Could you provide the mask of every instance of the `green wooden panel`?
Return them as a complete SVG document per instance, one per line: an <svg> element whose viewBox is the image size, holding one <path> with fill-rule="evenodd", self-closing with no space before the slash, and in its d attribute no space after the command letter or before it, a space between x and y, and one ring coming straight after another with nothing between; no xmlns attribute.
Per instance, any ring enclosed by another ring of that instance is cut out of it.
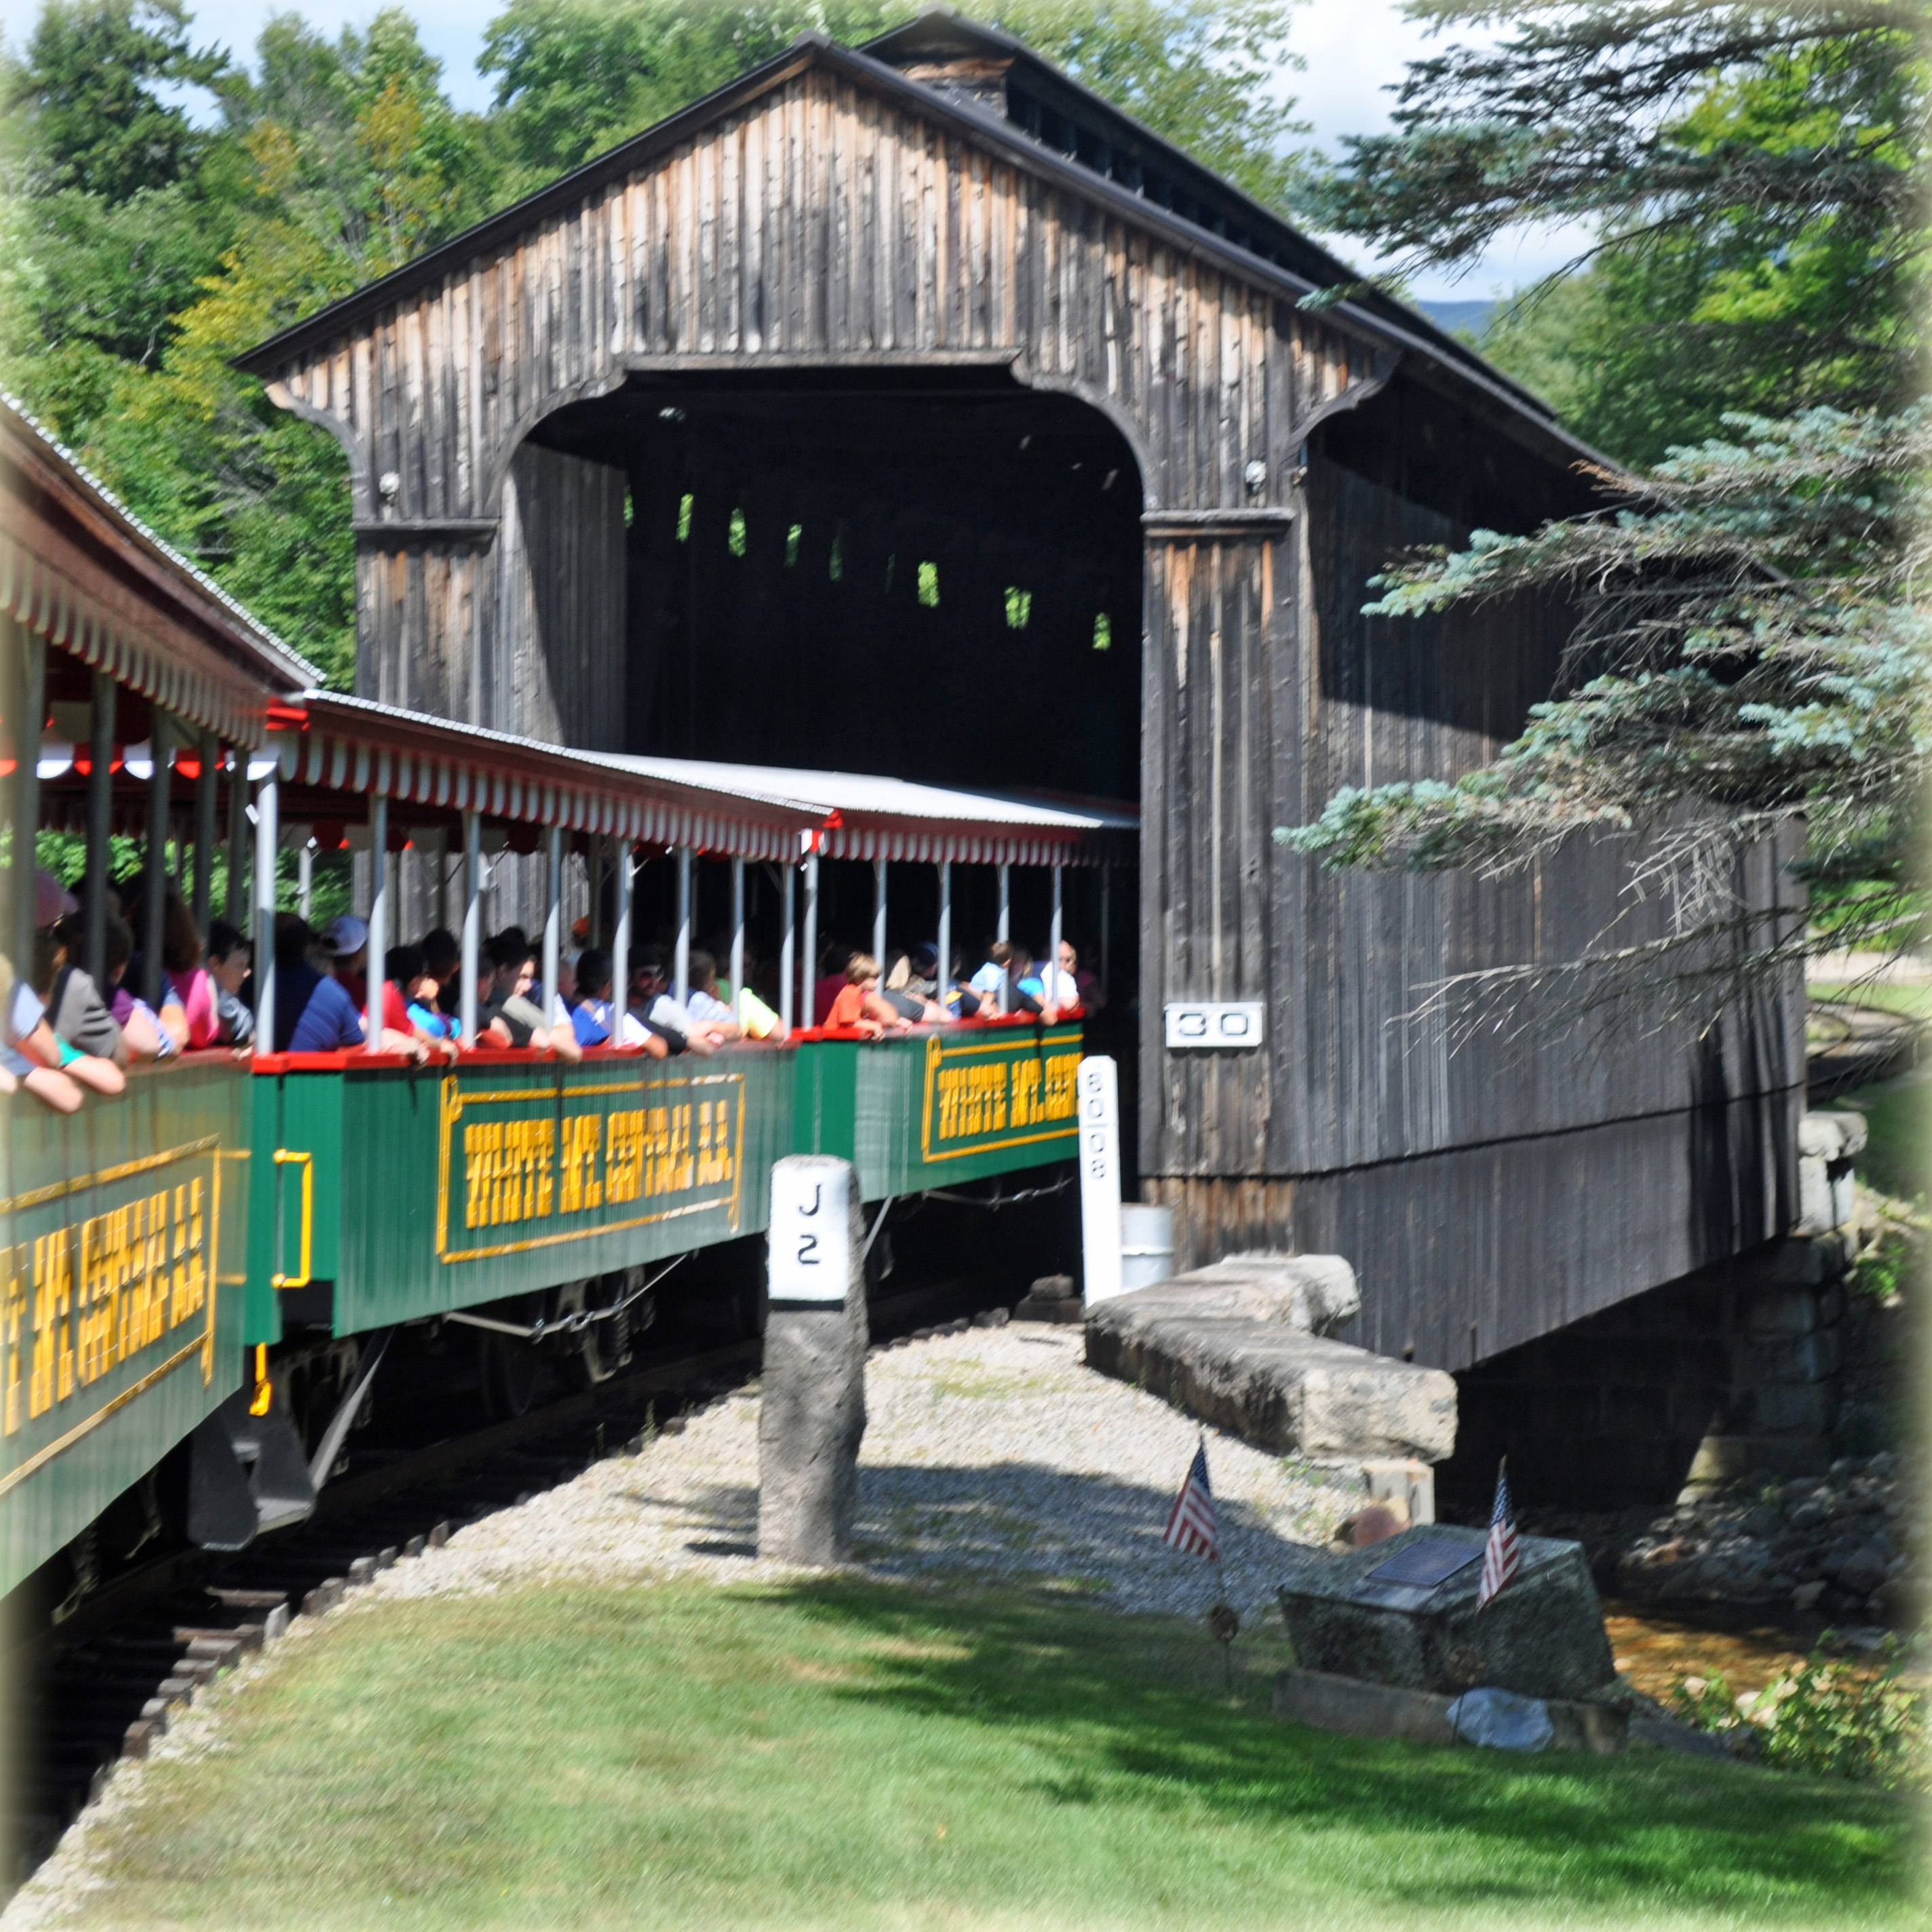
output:
<svg viewBox="0 0 1932 1932"><path fill-rule="evenodd" d="M68 1542L241 1384L250 1151L248 1130L253 1082L232 1060L196 1059L166 1070L136 1071L122 1097L90 1100L76 1115L56 1116L25 1095L2 1099L8 1162L0 1200L0 1592L11 1587Z"/></svg>
<svg viewBox="0 0 1932 1932"><path fill-rule="evenodd" d="M1053 1027L940 1030L914 1037L845 1046L855 1057L854 1153L864 1199L902 1195L1072 1158L1077 1146L1077 1070L1082 1049L1082 1028L1070 1024Z"/></svg>
<svg viewBox="0 0 1932 1932"><path fill-rule="evenodd" d="M752 1045L702 1058L466 1064L458 1071L388 1068L264 1073L251 1246L251 1288L262 1340L280 1332L268 1275L295 1273L300 1248L300 1167L273 1160L276 1149L314 1157L311 1276L332 1284L336 1331L357 1332L604 1273L757 1232L766 1224L770 1166L792 1148L794 1051Z"/></svg>

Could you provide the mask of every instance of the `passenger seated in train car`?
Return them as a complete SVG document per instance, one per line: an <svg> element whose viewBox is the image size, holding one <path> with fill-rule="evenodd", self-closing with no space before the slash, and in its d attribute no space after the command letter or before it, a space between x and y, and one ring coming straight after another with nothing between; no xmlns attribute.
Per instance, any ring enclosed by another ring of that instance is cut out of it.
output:
<svg viewBox="0 0 1932 1932"><path fill-rule="evenodd" d="M667 964L662 950L647 947L634 964L628 1011L650 1029L662 1035L672 1053L688 1051L708 1056L724 1042L725 1035L713 1022L700 1021L670 995Z"/></svg>
<svg viewBox="0 0 1932 1932"><path fill-rule="evenodd" d="M721 996L716 958L708 950L693 950L688 960L689 991L684 1004L694 1019L715 1030L722 1042L743 1038L745 1032L729 1004Z"/></svg>
<svg viewBox="0 0 1932 1932"><path fill-rule="evenodd" d="M910 956L902 952L896 958L880 988L879 998L910 1024L947 1024L952 1017L941 1004L920 992L914 980Z"/></svg>
<svg viewBox="0 0 1932 1932"><path fill-rule="evenodd" d="M1106 994L1093 970L1079 966L1078 951L1070 940L1062 940L1059 950L1059 963L1063 984L1070 980L1073 988L1073 1003L1088 1013L1098 1012L1106 1004Z"/></svg>
<svg viewBox="0 0 1932 1932"><path fill-rule="evenodd" d="M1006 940L994 940L988 950L986 962L974 973L968 984L986 1012L997 1011L999 988L1012 956L1013 949Z"/></svg>
<svg viewBox="0 0 1932 1932"><path fill-rule="evenodd" d="M111 1097L124 1092L125 1078L121 1066L109 1055L90 1053L62 1036L53 1025L54 998L68 964L66 946L57 935L58 921L35 932L34 968L31 980L32 993L40 1003L44 1018L41 1030L53 1046L55 1066L86 1089ZM31 1056L45 1059L45 1054L29 1048Z"/></svg>
<svg viewBox="0 0 1932 1932"><path fill-rule="evenodd" d="M428 971L423 952L418 946L404 946L391 949L386 958L385 970L387 980L397 988L404 1002L404 1012L412 1029L428 1040L441 1042L454 1039L458 1024L440 1011L436 1003L440 988L437 980Z"/></svg>
<svg viewBox="0 0 1932 1932"><path fill-rule="evenodd" d="M82 1088L58 1068L59 1046L46 1022L44 1006L29 985L16 978L10 961L0 954L0 1076L5 1082L0 1091L10 1093L22 1088L53 1111L70 1114L80 1110L84 1097Z"/></svg>
<svg viewBox="0 0 1932 1932"><path fill-rule="evenodd" d="M1001 1015L1028 1014L1038 1015L1043 1012L1041 982L1032 974L1032 961L1027 947L1015 942L1009 946L1007 962L996 993L996 1008Z"/></svg>
<svg viewBox="0 0 1932 1932"><path fill-rule="evenodd" d="M367 976L368 927L366 921L353 914L344 914L331 920L318 941L318 950L361 1013L366 1015L368 1000ZM382 1020L380 1043L382 1051L406 1054L421 1064L427 1057L428 1039L410 1023L401 990L386 978L381 988Z"/></svg>
<svg viewBox="0 0 1932 1932"><path fill-rule="evenodd" d="M492 944L497 950L500 984L508 987L508 994L496 1004L488 1029L483 1030L491 1041L513 1047L554 1050L566 1060L580 1060L582 1049L571 1026L545 1024L543 1010L531 996L536 983L537 960L526 945L520 959L512 961L502 934Z"/></svg>
<svg viewBox="0 0 1932 1932"><path fill-rule="evenodd" d="M252 976L253 946L243 934L224 920L213 920L209 928L206 970L214 986L215 1009L220 1042L238 1046L253 1041L255 1016L243 991Z"/></svg>
<svg viewBox="0 0 1932 1932"><path fill-rule="evenodd" d="M1064 940L1059 944L1058 962L1050 967L1042 962L1038 968L1043 1006L1055 1012L1067 1011L1082 1005L1081 990L1076 974L1078 952L1070 943Z"/></svg>
<svg viewBox="0 0 1932 1932"><path fill-rule="evenodd" d="M54 951L46 975L36 972L37 983L44 976L46 989L40 994L56 1036L77 1052L104 1059L124 1070L132 1056L130 1048L92 976L78 964L84 945L84 924L77 912L62 912L44 928ZM44 898L38 908L41 913L52 909L52 904Z"/></svg>
<svg viewBox="0 0 1932 1932"><path fill-rule="evenodd" d="M436 1004L444 1016L454 1018L460 1013L460 972L461 948L454 935L445 927L433 928L420 941L428 974L436 980L439 990Z"/></svg>
<svg viewBox="0 0 1932 1932"><path fill-rule="evenodd" d="M829 941L820 955L820 976L814 986L812 1024L826 1025L830 1010L848 982L847 970L849 962L858 955L859 949L843 940Z"/></svg>
<svg viewBox="0 0 1932 1932"><path fill-rule="evenodd" d="M154 1058L165 1060L188 1048L190 1034L188 1021L178 991L165 968L166 944L164 937L164 970L160 976L158 1011L140 1000L141 1010L152 1016L165 1042ZM124 889L118 894L130 936L146 931L145 880L138 874L124 881ZM128 962L124 978L139 985L146 982L145 963L137 948ZM125 1028L128 1023L118 998L113 1006L114 1018ZM128 994L130 1010L136 998L130 992Z"/></svg>
<svg viewBox="0 0 1932 1932"><path fill-rule="evenodd" d="M609 951L599 946L586 947L576 962L579 1000L572 1014L573 1030L580 1047L592 1047L610 1045L614 1007L611 997L612 962ZM665 1038L647 1028L642 1021L628 1013L625 1017L623 1045L641 1045L650 1058L667 1058L671 1049Z"/></svg>
<svg viewBox="0 0 1932 1932"><path fill-rule="evenodd" d="M278 1052L326 1052L364 1044L362 1023L349 990L338 977L318 970L310 958L316 936L298 914L278 913L274 921L275 980L274 1048Z"/></svg>
<svg viewBox="0 0 1932 1932"><path fill-rule="evenodd" d="M188 907L178 895L170 890L164 897L162 956L164 985L179 1002L186 1034L182 1042L184 1050L203 1050L220 1043L214 984L202 967L203 945Z"/></svg>
<svg viewBox="0 0 1932 1932"><path fill-rule="evenodd" d="M848 962L845 985L834 1002L825 1024L829 1028L856 1030L867 1038L877 1039L887 1033L909 1031L913 1022L882 995L879 962L871 954L859 953Z"/></svg>
<svg viewBox="0 0 1932 1932"><path fill-rule="evenodd" d="M105 983L102 991L111 1015L119 1028L131 1059L158 1062L172 1058L177 1050L173 1036L148 1004L134 995L124 984L133 956L133 935L125 921L110 913L106 921L104 963Z"/></svg>
<svg viewBox="0 0 1932 1932"><path fill-rule="evenodd" d="M748 948L746 957L746 983L730 999L730 1007L744 1037L757 1040L778 1038L782 1027L780 1016L752 987L751 982L760 977L760 963ZM776 974L770 976L774 997L778 992ZM724 997L723 981L717 982L720 998ZM694 955L694 977L696 958Z"/></svg>

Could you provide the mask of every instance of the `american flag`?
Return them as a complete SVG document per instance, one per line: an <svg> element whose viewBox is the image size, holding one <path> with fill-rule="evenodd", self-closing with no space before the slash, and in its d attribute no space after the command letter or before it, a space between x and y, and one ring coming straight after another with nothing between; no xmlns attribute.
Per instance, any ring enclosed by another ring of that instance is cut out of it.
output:
<svg viewBox="0 0 1932 1932"><path fill-rule="evenodd" d="M1169 1546L1216 1562L1220 1558L1215 1510L1210 1484L1204 1442L1200 1444L1167 1523L1162 1540Z"/></svg>
<svg viewBox="0 0 1932 1932"><path fill-rule="evenodd" d="M1489 1537L1485 1550L1476 1607L1479 1611L1501 1591L1520 1568L1520 1552L1506 1479L1506 1458L1499 1467Z"/></svg>

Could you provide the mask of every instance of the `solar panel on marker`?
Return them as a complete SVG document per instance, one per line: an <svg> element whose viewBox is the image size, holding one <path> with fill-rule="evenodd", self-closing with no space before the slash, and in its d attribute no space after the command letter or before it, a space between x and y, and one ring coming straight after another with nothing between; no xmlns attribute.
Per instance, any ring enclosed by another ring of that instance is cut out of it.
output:
<svg viewBox="0 0 1932 1932"><path fill-rule="evenodd" d="M1218 1562L1219 1551L1215 1510L1209 1480L1204 1442L1197 1447L1197 1452L1168 1520L1162 1539L1166 1546Z"/></svg>

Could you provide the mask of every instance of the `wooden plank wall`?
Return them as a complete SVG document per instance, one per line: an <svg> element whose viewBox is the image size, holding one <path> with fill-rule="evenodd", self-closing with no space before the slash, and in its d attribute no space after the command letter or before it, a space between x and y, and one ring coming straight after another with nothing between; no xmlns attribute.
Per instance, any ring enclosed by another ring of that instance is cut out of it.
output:
<svg viewBox="0 0 1932 1932"><path fill-rule="evenodd" d="M1696 1049L1682 1036L1593 1056L1577 1039L1456 1051L1447 1028L1407 1018L1444 976L1509 961L1570 956L1610 924L1630 854L1580 844L1510 881L1330 874L1271 842L1274 826L1305 820L1337 786L1463 770L1515 732L1552 667L1552 613L1492 611L1450 627L1364 620L1364 580L1403 544L1459 538L1457 521L1312 450L1304 482L1298 469L1316 412L1392 371L1388 350L1179 247L1105 203L808 60L766 93L446 273L278 373L289 395L350 445L358 477L396 476L393 499L362 503L360 689L435 711L574 736L625 715L597 655L623 590L605 481L519 453L530 430L565 405L617 389L631 370L762 370L831 361L892 372L970 356L1012 357L1020 380L1072 394L1106 412L1135 445L1148 512L1276 512L1280 530L1148 524L1144 578L1141 1165L1153 1188L1238 1191L1197 1217L1214 1241L1292 1219L1297 1239L1338 1245L1393 1282L1373 1333L1413 1337L1423 1359L1456 1360L1472 1295L1496 1293L1549 1313L1666 1280L1714 1230L1687 1233L1686 1153L1718 1118L1728 1147L1777 1147L1802 1064L1792 1002L1724 1021ZM1265 998L1270 1036L1258 1055L1168 1057L1159 1046L1162 1002L1178 996ZM1522 1246L1516 1177L1532 1171L1552 1225L1550 1247ZM552 607L519 576L518 544L530 565L598 580ZM1534 495L1564 484L1494 439ZM560 625L590 658L536 662ZM1601 1256L1585 1240L1584 1195L1604 1204ZM1618 928L1626 941L1657 928L1654 904ZM1768 864L1748 868L1751 892L1777 890ZM1760 1225L1740 1209L1722 1240Z"/></svg>

